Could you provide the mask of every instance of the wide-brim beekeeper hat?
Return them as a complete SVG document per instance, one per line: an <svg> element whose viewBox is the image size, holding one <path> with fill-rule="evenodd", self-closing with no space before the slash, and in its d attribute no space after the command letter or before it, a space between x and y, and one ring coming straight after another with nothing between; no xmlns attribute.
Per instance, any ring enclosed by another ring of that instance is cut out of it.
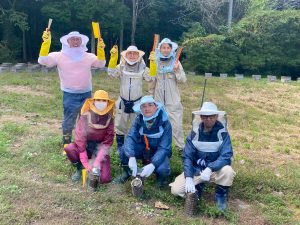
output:
<svg viewBox="0 0 300 225"><path fill-rule="evenodd" d="M81 110L81 114L82 114L90 110L91 110L97 114L100 115L104 115L113 110L114 106L115 106L115 102L114 100L109 98L109 96L107 92L103 90L98 90L94 93L93 97L86 100ZM101 111L95 107L94 102L96 100L105 100L108 102L107 107L103 110Z"/></svg>
<svg viewBox="0 0 300 225"><path fill-rule="evenodd" d="M64 45L69 46L68 42L67 41L69 38L74 37L80 37L82 41L82 42L81 46L87 49L86 46L89 40L89 38L85 35L81 34L77 31L73 31L69 33L70 34L64 35L64 36L60 38L60 42Z"/></svg>
<svg viewBox="0 0 300 225"><path fill-rule="evenodd" d="M204 102L200 110L191 112L195 115L208 115L206 116L211 115L224 115L227 113L224 111L219 111L217 107L214 103L210 102Z"/></svg>
<svg viewBox="0 0 300 225"><path fill-rule="evenodd" d="M140 50L135 46L129 46L126 50L121 52L121 56L125 59L126 59L126 56L127 52L137 52L139 55L139 61L144 55L146 53Z"/></svg>

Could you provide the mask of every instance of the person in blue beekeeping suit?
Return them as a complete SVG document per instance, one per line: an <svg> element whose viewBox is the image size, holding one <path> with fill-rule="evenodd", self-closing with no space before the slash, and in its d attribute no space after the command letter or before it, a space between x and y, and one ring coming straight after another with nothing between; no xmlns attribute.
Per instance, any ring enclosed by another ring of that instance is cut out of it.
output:
<svg viewBox="0 0 300 225"><path fill-rule="evenodd" d="M134 106L133 109L138 114L132 125L126 138L125 143L120 152L120 159L123 169L123 174L116 180L120 183L126 182L131 176L135 177L138 172L137 159L141 159L144 166L139 174L142 177L149 177L154 172L157 178L157 185L160 187L167 185L167 178L170 174L170 158L172 154L172 129L166 112L162 104L154 100L152 96L144 96L139 103Z"/></svg>
<svg viewBox="0 0 300 225"><path fill-rule="evenodd" d="M227 131L226 120L222 122L222 119L226 118L224 111L218 111L217 106L211 102L204 102L204 103L200 110L192 113L196 116L195 117L192 130L186 140L186 144L184 150L183 160L184 172L176 178L174 182L170 184L172 194L183 197L189 192L194 193L197 189L198 197L200 198L204 188L205 182L212 182L216 184L215 199L218 209L224 211L227 206L227 200L229 188L232 185L235 174L236 174L230 165L233 157L233 152L230 137Z"/></svg>

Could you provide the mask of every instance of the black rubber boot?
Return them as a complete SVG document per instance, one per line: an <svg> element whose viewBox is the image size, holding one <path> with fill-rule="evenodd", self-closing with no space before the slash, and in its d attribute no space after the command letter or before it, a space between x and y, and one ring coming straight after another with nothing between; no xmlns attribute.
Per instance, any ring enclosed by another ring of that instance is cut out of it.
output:
<svg viewBox="0 0 300 225"><path fill-rule="evenodd" d="M197 191L198 199L200 199L201 198L205 187L205 183L200 183L195 186Z"/></svg>
<svg viewBox="0 0 300 225"><path fill-rule="evenodd" d="M123 135L116 134L116 139L118 151L120 152L120 150L124 144L125 136Z"/></svg>
<svg viewBox="0 0 300 225"><path fill-rule="evenodd" d="M65 144L70 144L72 140L72 132L63 132L63 146L65 146Z"/></svg>
<svg viewBox="0 0 300 225"><path fill-rule="evenodd" d="M218 185L216 186L215 197L215 201L217 206L220 211L224 211L227 207L227 200L229 189L229 187L225 186Z"/></svg>
<svg viewBox="0 0 300 225"><path fill-rule="evenodd" d="M74 182L79 182L81 180L82 174L82 166L81 162L76 162L78 163L73 163L73 166L77 167L76 168L76 172L72 175L71 180Z"/></svg>
<svg viewBox="0 0 300 225"><path fill-rule="evenodd" d="M162 188L167 186L168 184L168 180L167 178L169 177L162 176L158 176L157 174L156 183L157 187Z"/></svg>
<svg viewBox="0 0 300 225"><path fill-rule="evenodd" d="M120 184L124 184L131 176L131 171L129 167L127 166L129 165L121 165L123 169L123 173L120 176L115 179L114 178L114 183Z"/></svg>

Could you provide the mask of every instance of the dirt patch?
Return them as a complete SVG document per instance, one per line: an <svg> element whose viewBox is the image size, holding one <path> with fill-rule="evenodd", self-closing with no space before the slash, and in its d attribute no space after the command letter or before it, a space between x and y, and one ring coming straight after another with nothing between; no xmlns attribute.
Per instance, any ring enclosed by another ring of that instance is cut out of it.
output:
<svg viewBox="0 0 300 225"><path fill-rule="evenodd" d="M45 92L44 90L45 88L41 86L36 86L35 89L32 88L28 86L20 86L10 85L6 85L1 87L2 90L8 92L12 92L20 94L30 95L34 96L51 97L49 98L54 97L50 94Z"/></svg>

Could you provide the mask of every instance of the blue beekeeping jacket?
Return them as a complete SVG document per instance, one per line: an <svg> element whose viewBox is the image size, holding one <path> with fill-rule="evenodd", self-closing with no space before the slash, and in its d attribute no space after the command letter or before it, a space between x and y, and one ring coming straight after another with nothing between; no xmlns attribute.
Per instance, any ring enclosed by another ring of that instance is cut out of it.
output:
<svg viewBox="0 0 300 225"><path fill-rule="evenodd" d="M229 134L228 133L221 122L217 121L214 126L210 132L206 133L204 131L203 123L199 124L198 128L194 129L188 136L186 140L186 144L184 150L183 160L184 172L185 177L194 177L195 174L200 172L208 167L213 171L217 171L226 165L231 165L231 159L233 155L233 151ZM203 162L201 166L196 163L200 161Z"/></svg>
<svg viewBox="0 0 300 225"><path fill-rule="evenodd" d="M135 155L144 155L144 158L149 158L156 168L165 160L165 157L171 157L172 153L172 130L171 125L168 119L163 120L163 111L161 111L155 119L153 125L149 128L147 128L145 123L141 114L137 116L135 120L130 129L125 141L124 148L125 153L127 157L135 157ZM146 152L146 146L144 138L144 135L146 135L149 143L150 152Z"/></svg>

